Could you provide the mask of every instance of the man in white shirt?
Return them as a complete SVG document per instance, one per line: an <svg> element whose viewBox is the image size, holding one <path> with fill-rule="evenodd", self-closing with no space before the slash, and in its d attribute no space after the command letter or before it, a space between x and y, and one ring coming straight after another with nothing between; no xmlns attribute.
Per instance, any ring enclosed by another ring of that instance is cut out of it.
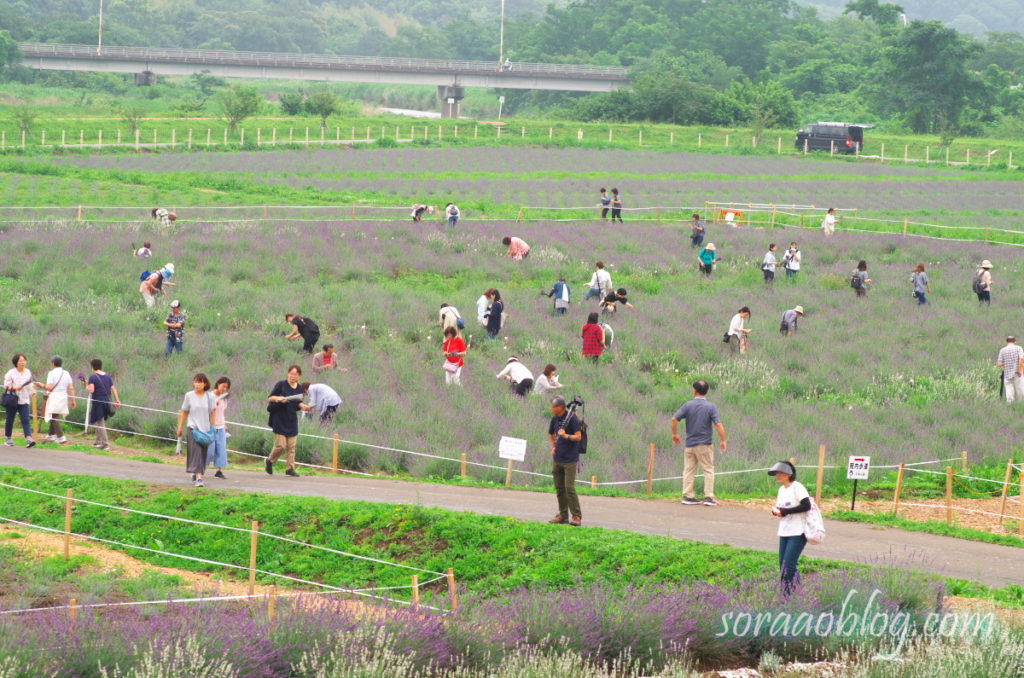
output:
<svg viewBox="0 0 1024 678"><path fill-rule="evenodd" d="M532 374L528 368L524 365L513 355L508 360L504 369L495 376L499 379L506 379L510 381L513 393L520 397L525 397L532 390L534 383L534 379Z"/></svg>
<svg viewBox="0 0 1024 678"><path fill-rule="evenodd" d="M799 249L796 242L791 242L789 248L783 258L783 263L786 273L787 280L795 279L799 273L801 265L802 254Z"/></svg>
<svg viewBox="0 0 1024 678"><path fill-rule="evenodd" d="M1003 381L1007 403L1013 403L1016 399L1024 400L1024 348L1018 345L1014 336L1007 336L1005 345L999 352L997 360L998 364L1003 370Z"/></svg>
<svg viewBox="0 0 1024 678"><path fill-rule="evenodd" d="M605 270L604 262L598 261L595 265L596 269L592 276L591 281L584 285L589 288L585 296L584 301L595 297L602 301L613 288L612 281L609 273Z"/></svg>
<svg viewBox="0 0 1024 678"><path fill-rule="evenodd" d="M744 305L732 318L727 335L729 342L731 351L745 354L747 351L748 335L752 330L744 328L744 320L750 317L750 309Z"/></svg>

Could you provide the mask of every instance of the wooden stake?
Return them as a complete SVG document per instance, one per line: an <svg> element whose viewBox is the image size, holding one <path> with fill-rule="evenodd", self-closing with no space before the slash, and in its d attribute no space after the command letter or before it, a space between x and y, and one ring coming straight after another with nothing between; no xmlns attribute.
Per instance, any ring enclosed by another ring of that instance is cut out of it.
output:
<svg viewBox="0 0 1024 678"><path fill-rule="evenodd" d="M598 476L594 475L591 478L591 488L593 489L597 489L598 485Z"/></svg>
<svg viewBox="0 0 1024 678"><path fill-rule="evenodd" d="M952 525L953 521L953 499L952 495L953 485L953 467L948 465L946 472L946 519L947 525Z"/></svg>
<svg viewBox="0 0 1024 678"><path fill-rule="evenodd" d="M414 609L418 609L420 602L419 580L419 576L415 574L411 576L412 582L412 604Z"/></svg>
<svg viewBox="0 0 1024 678"><path fill-rule="evenodd" d="M698 136L698 148L702 147L702 133L699 133Z"/></svg>
<svg viewBox="0 0 1024 678"><path fill-rule="evenodd" d="M468 478L468 461L466 453L460 453L460 477L464 478Z"/></svg>
<svg viewBox="0 0 1024 678"><path fill-rule="evenodd" d="M507 468L506 472L505 485L506 487L510 487L512 482L513 464L513 460L509 459L507 463Z"/></svg>
<svg viewBox="0 0 1024 678"><path fill-rule="evenodd" d="M77 620L78 607L78 603L76 599L72 598L69 602L69 607L68 611L70 620L73 626Z"/></svg>
<svg viewBox="0 0 1024 678"><path fill-rule="evenodd" d="M31 412L33 423L33 432L35 437L38 437L40 432L40 420L38 414L38 392L33 392L31 400Z"/></svg>
<svg viewBox="0 0 1024 678"><path fill-rule="evenodd" d="M263 218L268 218L268 206L263 204L262 209Z"/></svg>
<svg viewBox="0 0 1024 678"><path fill-rule="evenodd" d="M256 568L258 541L259 521L252 521L251 526L249 569L249 574L248 595L254 596L256 579Z"/></svg>
<svg viewBox="0 0 1024 678"><path fill-rule="evenodd" d="M909 158L909 145L905 144L904 153L904 162L907 162Z"/></svg>
<svg viewBox="0 0 1024 678"><path fill-rule="evenodd" d="M332 467L335 474L339 474L339 456L340 438L340 434L335 433L333 437L332 446Z"/></svg>
<svg viewBox="0 0 1024 678"><path fill-rule="evenodd" d="M80 221L83 219L84 209L82 205L78 205L77 210L77 220Z"/></svg>
<svg viewBox="0 0 1024 678"><path fill-rule="evenodd" d="M777 137L777 154L781 154L781 151L782 141L781 137Z"/></svg>
<svg viewBox="0 0 1024 678"><path fill-rule="evenodd" d="M905 470L905 463L900 463L898 470L895 492L894 491L893 514L898 515L900 497L901 495Z"/></svg>
<svg viewBox="0 0 1024 678"><path fill-rule="evenodd" d="M883 142L880 147L880 158L883 163L885 160L885 145Z"/></svg>
<svg viewBox="0 0 1024 678"><path fill-rule="evenodd" d="M647 480L646 491L648 495L653 494L653 477L655 458L656 447L652 442L649 446L649 454L647 468Z"/></svg>
<svg viewBox="0 0 1024 678"><path fill-rule="evenodd" d="M69 488L66 493L65 515L64 538L64 556L66 560L70 558L71 533L73 510L73 489Z"/></svg>
<svg viewBox="0 0 1024 678"><path fill-rule="evenodd" d="M208 147L212 145L212 129L208 127L206 138L206 144Z"/></svg>
<svg viewBox="0 0 1024 678"><path fill-rule="evenodd" d="M903 233L904 237L906 237L908 233L908 218L906 217L905 216L903 228Z"/></svg>
<svg viewBox="0 0 1024 678"><path fill-rule="evenodd" d="M965 475L968 471L968 452L963 450L961 454L962 462L962 467L961 472Z"/></svg>
<svg viewBox="0 0 1024 678"><path fill-rule="evenodd" d="M930 161L930 146L926 146L925 160L926 164L931 162Z"/></svg>
<svg viewBox="0 0 1024 678"><path fill-rule="evenodd" d="M448 568L447 573L447 580L451 604L451 610L456 611L459 606L459 602L457 592L456 582L453 568Z"/></svg>
<svg viewBox="0 0 1024 678"><path fill-rule="evenodd" d="M730 135L728 134L726 134L725 139L725 147L729 147Z"/></svg>
<svg viewBox="0 0 1024 678"><path fill-rule="evenodd" d="M1011 457L1008 461L1004 479L1003 487L1000 500L999 516L997 519L997 525L1001 525L1005 513L1005 509L1013 467L1013 460Z"/></svg>
<svg viewBox="0 0 1024 678"><path fill-rule="evenodd" d="M192 148L193 140L193 129L189 127L187 135L187 148L190 149ZM119 141L120 143L120 138Z"/></svg>
<svg viewBox="0 0 1024 678"><path fill-rule="evenodd" d="M267 613L268 621L273 622L276 616L276 585L271 585L267 601Z"/></svg>
<svg viewBox="0 0 1024 678"><path fill-rule="evenodd" d="M823 444L819 445L818 458L818 463L816 481L815 500L816 504L820 505L821 501L824 477L824 470L826 454L826 446Z"/></svg>

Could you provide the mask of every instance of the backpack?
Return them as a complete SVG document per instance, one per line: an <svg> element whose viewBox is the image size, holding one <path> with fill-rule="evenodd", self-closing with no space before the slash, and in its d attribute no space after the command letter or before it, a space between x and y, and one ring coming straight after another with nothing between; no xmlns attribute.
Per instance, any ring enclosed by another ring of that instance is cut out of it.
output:
<svg viewBox="0 0 1024 678"><path fill-rule="evenodd" d="M804 530L804 534L809 544L814 545L820 545L825 539L826 535L826 531L821 511L812 498L811 500L811 509L806 514Z"/></svg>
<svg viewBox="0 0 1024 678"><path fill-rule="evenodd" d="M604 344L605 348L611 348L614 342L614 331L611 326L603 322L601 325L604 333Z"/></svg>
<svg viewBox="0 0 1024 678"><path fill-rule="evenodd" d="M145 282L152 274L150 271L146 270L141 274L140 278L140 282Z"/></svg>
<svg viewBox="0 0 1024 678"><path fill-rule="evenodd" d="M982 279L983 274L984 270L980 269L976 274L973 280L972 285L972 289L975 294L980 294L985 291Z"/></svg>
<svg viewBox="0 0 1024 678"><path fill-rule="evenodd" d="M851 278L850 285L853 289L861 289L863 286L863 279L858 275L859 271L854 271Z"/></svg>

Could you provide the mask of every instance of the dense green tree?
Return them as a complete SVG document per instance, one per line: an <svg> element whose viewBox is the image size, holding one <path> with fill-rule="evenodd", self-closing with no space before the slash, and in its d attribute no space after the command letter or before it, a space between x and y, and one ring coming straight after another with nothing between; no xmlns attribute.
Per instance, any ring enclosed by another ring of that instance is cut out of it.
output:
<svg viewBox="0 0 1024 678"><path fill-rule="evenodd" d="M870 19L881 25L896 25L905 11L903 7L895 4L879 2L879 0L852 0L845 5L844 14L855 14L862 19Z"/></svg>
<svg viewBox="0 0 1024 678"><path fill-rule="evenodd" d="M304 106L305 110L310 114L320 118L321 125L321 129L325 128L327 119L341 110L341 101L338 95L333 91L325 87L321 87L313 91L306 100Z"/></svg>
<svg viewBox="0 0 1024 678"><path fill-rule="evenodd" d="M229 123L229 130L233 133L240 122L256 114L261 106L262 100L256 88L236 85L220 92L217 96L217 102L222 115Z"/></svg>

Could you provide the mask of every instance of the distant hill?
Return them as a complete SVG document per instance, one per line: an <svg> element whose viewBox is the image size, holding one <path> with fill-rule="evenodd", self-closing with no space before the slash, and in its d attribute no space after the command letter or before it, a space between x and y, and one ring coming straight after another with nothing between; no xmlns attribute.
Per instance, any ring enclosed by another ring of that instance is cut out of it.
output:
<svg viewBox="0 0 1024 678"><path fill-rule="evenodd" d="M939 20L961 32L981 36L989 32L1007 32L1012 31L1024 33L1024 0L971 0L967 3L963 0L897 0L893 2L905 8L908 20ZM817 8L823 17L830 18L842 13L848 0L796 0L800 4Z"/></svg>

